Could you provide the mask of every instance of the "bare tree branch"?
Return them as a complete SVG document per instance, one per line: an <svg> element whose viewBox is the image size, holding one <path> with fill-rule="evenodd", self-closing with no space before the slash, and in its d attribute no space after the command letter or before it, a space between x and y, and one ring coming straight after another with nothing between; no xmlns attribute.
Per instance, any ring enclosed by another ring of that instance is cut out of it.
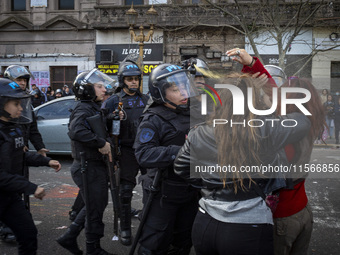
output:
<svg viewBox="0 0 340 255"><path fill-rule="evenodd" d="M307 61L292 75L294 76L298 75L313 58L316 55L321 52L326 52L336 48L340 46L338 45L337 45L330 47L331 48L316 50L312 51L308 56L304 57L304 59L307 58ZM297 60L299 61L296 61L290 64L293 64L302 60Z"/></svg>
<svg viewBox="0 0 340 255"><path fill-rule="evenodd" d="M234 4L226 4L216 3L211 0L205 0L205 4L199 5L202 9L201 16L197 15L194 19L192 15L184 15L189 25L168 29L167 27L166 31L176 32L177 31L190 31L198 27L211 27L224 29L226 28L231 29L246 37L250 47L252 47L255 55L263 62L259 53L258 45L262 45L277 46L279 66L285 70L285 59L287 54L290 50L293 43L296 44L299 37L304 33L305 29L314 25L315 18L320 8L326 5L326 0L315 1L307 0L300 0L299 2L285 3L279 0L264 0L259 3L246 4L242 3L238 0L234 0ZM317 53L333 49L335 47L329 47L328 49L320 50L315 49L311 42L305 42L310 48L310 53L306 58L307 60L301 68L296 72L300 72L311 60ZM216 24L216 19L223 17L227 20L222 24ZM334 2L329 8L335 8ZM268 33L267 39L263 37ZM260 43L259 38L264 39ZM182 13L181 7L177 6ZM209 16L209 13L215 14ZM226 22L231 20L233 22Z"/></svg>

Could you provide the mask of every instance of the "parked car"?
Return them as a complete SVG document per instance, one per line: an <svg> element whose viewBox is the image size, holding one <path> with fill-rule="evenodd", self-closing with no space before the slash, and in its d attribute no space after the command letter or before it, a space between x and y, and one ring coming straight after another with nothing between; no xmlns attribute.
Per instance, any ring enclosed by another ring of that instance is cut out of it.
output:
<svg viewBox="0 0 340 255"><path fill-rule="evenodd" d="M70 110L74 108L76 103L74 94L73 96L68 96L53 100L34 108L34 112L36 116L38 128L42 136L46 148L50 150L49 154L71 154L71 143L67 133L68 131L69 115L70 117L71 112ZM30 144L30 149L34 148L32 144Z"/></svg>

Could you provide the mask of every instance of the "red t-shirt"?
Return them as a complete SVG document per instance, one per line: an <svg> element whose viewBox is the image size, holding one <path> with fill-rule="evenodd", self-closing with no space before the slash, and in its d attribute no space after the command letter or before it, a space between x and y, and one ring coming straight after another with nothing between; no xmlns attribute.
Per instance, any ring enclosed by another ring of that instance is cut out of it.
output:
<svg viewBox="0 0 340 255"><path fill-rule="evenodd" d="M302 181L294 186L294 189L284 189L280 191L279 200L275 213L273 214L273 218L278 218L287 217L297 213L298 212L305 208L308 202L308 199L305 190L305 180Z"/></svg>

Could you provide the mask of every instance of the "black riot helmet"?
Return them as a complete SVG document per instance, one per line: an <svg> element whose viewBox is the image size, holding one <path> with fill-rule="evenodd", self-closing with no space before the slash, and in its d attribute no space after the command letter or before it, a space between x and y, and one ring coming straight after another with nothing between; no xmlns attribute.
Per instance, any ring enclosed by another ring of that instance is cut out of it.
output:
<svg viewBox="0 0 340 255"><path fill-rule="evenodd" d="M204 73L204 72L209 70L209 68L207 64L204 60L197 58L191 58L186 60L185 59L182 63L182 67L185 69L188 69L190 72L194 77L199 76L206 76Z"/></svg>
<svg viewBox="0 0 340 255"><path fill-rule="evenodd" d="M207 78L209 69L207 64L204 60L197 58L190 58L189 60L185 60L188 62L187 67L187 68L193 76L194 77L195 85L199 90L198 90L200 94L204 94L205 93L202 89L207 81Z"/></svg>
<svg viewBox="0 0 340 255"><path fill-rule="evenodd" d="M114 95L115 90L115 86L114 88L115 84L113 87L111 84L107 84L105 87L106 89L106 93L104 94L111 96L113 93Z"/></svg>
<svg viewBox="0 0 340 255"><path fill-rule="evenodd" d="M188 109L189 105L177 105L170 101L166 97L166 89L172 87L170 86L175 86L186 99L199 95L194 85L191 74L187 69L183 69L179 66L170 64L161 64L152 70L149 79L149 91L155 104L163 104L168 103L173 106L180 110L184 110Z"/></svg>
<svg viewBox="0 0 340 255"><path fill-rule="evenodd" d="M272 77L275 81L278 87L279 85L279 87L287 80L287 76L283 70L283 69L278 66L274 65L265 65L264 67Z"/></svg>
<svg viewBox="0 0 340 255"><path fill-rule="evenodd" d="M31 123L32 121L31 95L22 90L19 85L15 82L4 78L0 78L0 115L6 118L10 122L16 123L23 124ZM10 113L6 111L6 104L12 100L20 100L20 105L22 109L20 116L13 117Z"/></svg>
<svg viewBox="0 0 340 255"><path fill-rule="evenodd" d="M34 76L31 73L26 67L19 65L10 65L9 68L8 66L4 72L4 77L7 78L8 78L13 81L16 79L21 78L26 79L26 87L27 85L28 87L30 78L33 78L34 80Z"/></svg>
<svg viewBox="0 0 340 255"><path fill-rule="evenodd" d="M62 96L62 90L61 89L57 89L55 92L55 94L56 94L60 93Z"/></svg>
<svg viewBox="0 0 340 255"><path fill-rule="evenodd" d="M194 76L196 77L197 76L206 76L204 72L209 70L209 68L207 64L204 60L197 58L193 61L192 65L193 64L195 68L195 72Z"/></svg>
<svg viewBox="0 0 340 255"><path fill-rule="evenodd" d="M90 71L86 71L81 73L76 77L72 88L75 95L78 100L89 101L95 101L96 97L95 89L94 88L94 84L99 83L106 87L107 85L113 86L115 82L115 80L111 78L107 75L99 71L99 70L95 68Z"/></svg>
<svg viewBox="0 0 340 255"><path fill-rule="evenodd" d="M118 80L119 84L116 90L116 92L118 92L123 88L125 87L126 88L132 93L134 93L138 91L140 86L141 86L141 75L142 73L140 69L136 63L134 61L130 60L125 60L120 64L118 72ZM139 87L137 88L131 88L129 89L127 85L124 82L124 77L128 77L126 76L138 76L139 78Z"/></svg>

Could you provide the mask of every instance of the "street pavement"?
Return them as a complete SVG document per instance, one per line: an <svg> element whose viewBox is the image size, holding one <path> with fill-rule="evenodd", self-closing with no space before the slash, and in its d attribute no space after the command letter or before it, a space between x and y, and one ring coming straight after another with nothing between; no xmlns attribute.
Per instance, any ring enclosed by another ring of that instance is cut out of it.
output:
<svg viewBox="0 0 340 255"><path fill-rule="evenodd" d="M47 191L47 196L41 201L31 197L31 211L38 229L39 248L38 255L70 254L56 243L55 239L66 231L67 226L71 223L68 218L68 213L75 199L78 189L73 182L69 171L72 161L70 157L60 156L55 158L61 161L63 169L57 174L51 169L46 167L30 168L30 179L35 183L42 185ZM306 188L310 203L314 216L314 228L310 245L309 254L314 255L340 255L340 195L340 172L337 176L318 178L310 177L306 182ZM102 247L115 254L128 254L130 248L121 245L119 241L112 241L113 233L112 203L110 200L104 215L105 231L105 235L102 239ZM336 144L326 146L316 145L313 151L311 163L317 164L340 164L340 149ZM16 245L12 244L4 243L0 241L0 255L8 255L17 254ZM141 201L142 195L140 184L134 190L133 207L140 209L142 205ZM83 231L78 238L78 242L81 249L85 251L85 239ZM132 218L132 225L134 234L138 227L139 222L137 218ZM195 254L193 250L190 254Z"/></svg>

